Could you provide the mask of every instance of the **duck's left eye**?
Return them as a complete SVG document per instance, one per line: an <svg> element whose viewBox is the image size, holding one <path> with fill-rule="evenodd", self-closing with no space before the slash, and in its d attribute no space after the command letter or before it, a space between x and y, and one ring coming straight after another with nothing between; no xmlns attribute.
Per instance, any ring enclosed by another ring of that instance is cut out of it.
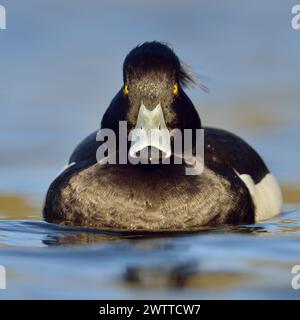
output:
<svg viewBox="0 0 300 320"><path fill-rule="evenodd" d="M124 94L124 95L128 95L129 91L129 89L127 85L125 85L123 90Z"/></svg>
<svg viewBox="0 0 300 320"><path fill-rule="evenodd" d="M178 94L178 85L176 82L173 87L173 94L176 95Z"/></svg>

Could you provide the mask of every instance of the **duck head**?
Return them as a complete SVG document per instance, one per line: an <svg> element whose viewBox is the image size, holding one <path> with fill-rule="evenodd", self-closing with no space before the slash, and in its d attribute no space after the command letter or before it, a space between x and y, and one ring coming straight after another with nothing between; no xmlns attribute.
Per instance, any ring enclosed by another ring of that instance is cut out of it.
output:
<svg viewBox="0 0 300 320"><path fill-rule="evenodd" d="M199 116L193 104L184 91L184 88L194 81L192 77L186 72L179 59L170 47L157 41L143 43L132 50L125 59L123 67L123 86L112 101L109 107L105 113L102 120L101 128L109 128L118 133L120 121L127 121L127 133L132 142L129 151L130 156L134 157L146 148L157 148L160 152L160 157L165 158L170 157L172 153L172 147L169 133L174 129L178 129L182 131L185 129L201 129L201 122ZM138 132L139 138L136 137L137 130L142 130L144 134Z"/></svg>

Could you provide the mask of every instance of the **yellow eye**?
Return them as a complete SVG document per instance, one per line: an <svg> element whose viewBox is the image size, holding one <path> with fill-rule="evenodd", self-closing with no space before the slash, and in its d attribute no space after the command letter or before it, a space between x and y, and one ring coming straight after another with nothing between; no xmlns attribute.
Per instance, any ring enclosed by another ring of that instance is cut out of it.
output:
<svg viewBox="0 0 300 320"><path fill-rule="evenodd" d="M125 85L123 90L124 94L124 95L128 95L129 91L128 87L129 86Z"/></svg>
<svg viewBox="0 0 300 320"><path fill-rule="evenodd" d="M178 94L178 85L176 82L173 87L173 94L176 95Z"/></svg>

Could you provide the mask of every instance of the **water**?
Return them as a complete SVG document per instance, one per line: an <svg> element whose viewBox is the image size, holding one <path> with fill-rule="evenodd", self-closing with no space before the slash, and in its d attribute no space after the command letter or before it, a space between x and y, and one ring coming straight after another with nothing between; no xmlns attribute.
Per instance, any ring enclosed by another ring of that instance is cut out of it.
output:
<svg viewBox="0 0 300 320"><path fill-rule="evenodd" d="M194 234L147 234L121 235L92 230L62 227L39 221L25 220L21 221L5 220L0 221L0 260L7 270L7 291L0 291L0 298L89 298L93 299L116 298L158 298L223 299L236 298L240 299L259 298L300 298L300 292L291 288L291 267L299 263L300 211L290 211L277 218L267 222L250 226L228 227L204 230Z"/></svg>
<svg viewBox="0 0 300 320"><path fill-rule="evenodd" d="M300 115L299 111L300 55L300 33L290 27L292 1L251 1L230 0L223 4L214 0L195 0L164 2L154 0L148 3L137 0L93 1L73 0L72 4L58 0L26 0L0 0L7 10L7 30L0 32L0 262L7 269L7 290L0 290L0 299L17 298L262 298L300 298L300 290L291 289L291 266L300 263ZM181 58L188 63L210 89L209 95L196 88L188 91L200 114L203 124L225 128L242 136L261 154L282 185L285 203L284 214L272 220L251 226L228 227L206 230L192 234L123 235L55 226L42 221L40 212L47 188L66 161L79 140L97 128L103 113L112 98L122 85L121 67L125 54L138 43L155 39L170 42Z"/></svg>

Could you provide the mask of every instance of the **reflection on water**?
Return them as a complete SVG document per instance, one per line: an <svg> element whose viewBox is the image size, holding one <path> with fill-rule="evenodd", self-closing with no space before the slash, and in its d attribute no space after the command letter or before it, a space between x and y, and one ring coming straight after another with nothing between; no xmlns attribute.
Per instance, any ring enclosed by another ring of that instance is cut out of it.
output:
<svg viewBox="0 0 300 320"><path fill-rule="evenodd" d="M0 263L6 267L8 275L8 290L0 292L0 298L91 298L95 299L108 298L255 298L300 298L300 293L291 288L291 269L294 264L300 264L300 211L288 211L281 216L269 221L250 226L229 226L221 228L206 229L192 234L170 234L166 233L146 234L137 233L133 234L115 233L89 229L64 227L46 223L42 221L22 220L0 220Z"/></svg>
<svg viewBox="0 0 300 320"><path fill-rule="evenodd" d="M156 265L128 266L124 274L124 280L126 284L136 287L139 287L147 289L158 289L164 287L176 288L179 287L186 287L188 281L191 277L196 276L200 271L198 267L198 260L192 260L181 263L178 263L170 261L165 262L163 265Z"/></svg>

